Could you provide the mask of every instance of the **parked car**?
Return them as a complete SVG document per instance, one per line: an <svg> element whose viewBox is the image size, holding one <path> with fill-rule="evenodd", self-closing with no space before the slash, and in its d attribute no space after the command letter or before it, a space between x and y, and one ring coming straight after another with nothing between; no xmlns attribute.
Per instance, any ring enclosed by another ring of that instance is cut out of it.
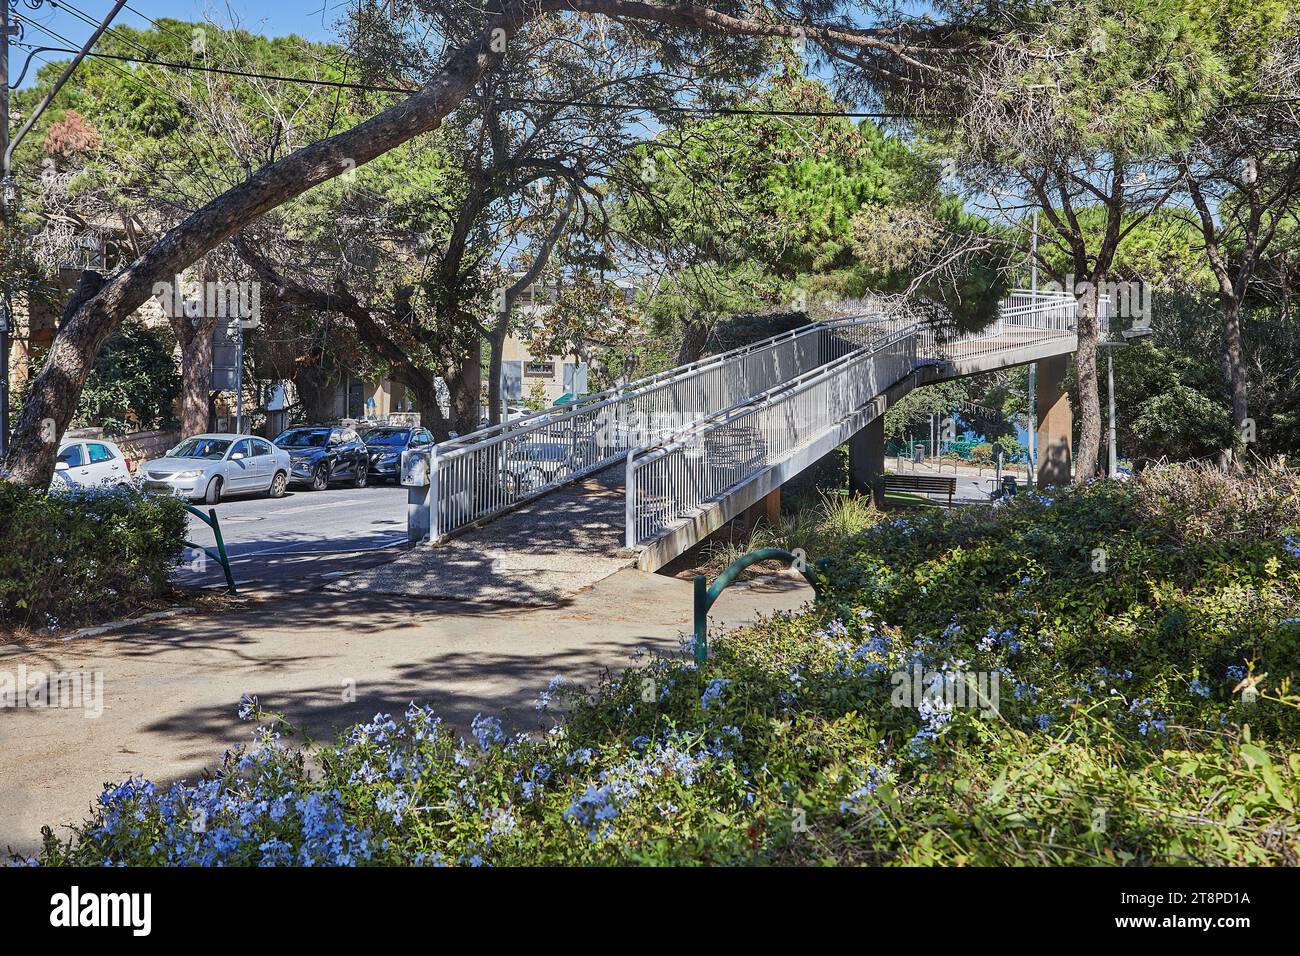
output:
<svg viewBox="0 0 1300 956"><path fill-rule="evenodd" d="M425 448L434 443L432 434L426 428L405 426L377 426L367 431L362 437L368 453L370 478L377 481L398 480L400 476L401 458L403 451L416 448Z"/></svg>
<svg viewBox="0 0 1300 956"><path fill-rule="evenodd" d="M517 490L532 491L558 480L566 479L571 471L581 466L574 458L572 449L568 444L559 442L529 442L519 446L510 453L507 459L505 470Z"/></svg>
<svg viewBox="0 0 1300 956"><path fill-rule="evenodd" d="M102 439L90 439L70 438L61 442L56 461L53 486L68 488L84 488L129 485L133 482L132 464L115 443Z"/></svg>
<svg viewBox="0 0 1300 956"><path fill-rule="evenodd" d="M167 452L165 457L144 463L139 470L139 484L145 490L168 491L188 500L215 504L227 495L265 493L274 498L283 497L287 486L290 470L290 455L262 438L232 433L194 435Z"/></svg>
<svg viewBox="0 0 1300 956"><path fill-rule="evenodd" d="M349 427L323 425L291 428L281 433L275 440L276 446L288 452L292 462L290 483L307 485L313 490L325 490L331 482L348 479L359 489L367 484L369 469L369 456L365 445L355 431Z"/></svg>

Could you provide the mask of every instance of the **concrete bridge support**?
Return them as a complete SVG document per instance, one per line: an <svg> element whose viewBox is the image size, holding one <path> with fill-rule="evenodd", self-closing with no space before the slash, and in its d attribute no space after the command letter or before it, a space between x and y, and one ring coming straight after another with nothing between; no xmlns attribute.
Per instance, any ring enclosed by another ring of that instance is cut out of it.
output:
<svg viewBox="0 0 1300 956"><path fill-rule="evenodd" d="M1071 355L1063 354L1039 360L1036 385L1038 462L1037 481L1039 488L1050 486L1064 487L1071 482L1073 420L1069 394L1065 387L1065 380Z"/></svg>
<svg viewBox="0 0 1300 956"><path fill-rule="evenodd" d="M849 442L850 457L849 474L850 491L855 494L870 495L877 508L885 507L883 482L885 458L884 443L884 416L882 412L852 436Z"/></svg>
<svg viewBox="0 0 1300 956"><path fill-rule="evenodd" d="M776 487L761 499L746 509L744 516L744 522L747 529L751 531L761 523L765 523L772 528L779 528L781 520L781 487Z"/></svg>

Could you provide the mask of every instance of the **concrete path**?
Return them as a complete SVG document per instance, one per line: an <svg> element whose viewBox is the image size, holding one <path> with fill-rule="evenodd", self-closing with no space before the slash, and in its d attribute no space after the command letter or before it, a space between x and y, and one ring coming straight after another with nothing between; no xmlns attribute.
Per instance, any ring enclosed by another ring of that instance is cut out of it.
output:
<svg viewBox="0 0 1300 956"><path fill-rule="evenodd" d="M0 676L31 670L100 672L104 687L102 716L89 719L81 709L6 709L0 712L0 849L35 850L41 825L81 821L104 784L142 773L159 784L193 776L218 762L225 748L248 739L250 727L235 716L241 693L257 694L267 709L281 711L316 739L331 739L340 728L381 711L400 713L410 701L432 704L452 725L464 729L477 713L498 715L514 731L537 728L536 698L554 675L589 684L604 670L626 667L639 649L678 653L680 635L691 627L691 582L625 569L553 607L525 610L369 594L283 593L235 602L226 613L187 616L93 638L0 648ZM712 614L714 630L754 621L759 613L798 609L813 597L798 576L783 574L726 591Z"/></svg>
<svg viewBox="0 0 1300 956"><path fill-rule="evenodd" d="M344 577L328 589L352 593L380 593L534 607L553 605L634 563L635 555L623 548L625 504L622 464L557 490L436 547L417 545L393 561Z"/></svg>

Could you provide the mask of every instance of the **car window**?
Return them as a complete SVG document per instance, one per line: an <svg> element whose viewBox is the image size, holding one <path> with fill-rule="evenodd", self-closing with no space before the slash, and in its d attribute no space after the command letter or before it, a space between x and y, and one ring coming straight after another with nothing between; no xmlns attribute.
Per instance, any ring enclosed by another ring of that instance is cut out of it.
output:
<svg viewBox="0 0 1300 956"><path fill-rule="evenodd" d="M255 456L263 456L272 454L272 448L267 442L257 439L253 439L252 442Z"/></svg>
<svg viewBox="0 0 1300 956"><path fill-rule="evenodd" d="M330 436L330 431L326 429L300 428L285 431L275 439L274 444L283 448L299 448L322 447Z"/></svg>
<svg viewBox="0 0 1300 956"><path fill-rule="evenodd" d="M416 433L415 444L432 444L432 435L426 430L420 429Z"/></svg>
<svg viewBox="0 0 1300 956"><path fill-rule="evenodd" d="M341 441L348 443L350 443L358 441L358 434L354 431L349 429L343 431Z"/></svg>
<svg viewBox="0 0 1300 956"><path fill-rule="evenodd" d="M341 443L343 440L341 431L335 430L330 432L329 437L329 443L334 444Z"/></svg>
<svg viewBox="0 0 1300 956"><path fill-rule="evenodd" d="M69 446L59 453L57 461L64 462L70 467L81 467L84 463L81 444L78 444Z"/></svg>
<svg viewBox="0 0 1300 956"><path fill-rule="evenodd" d="M90 443L86 446L89 456L90 463L98 463L113 460L115 456L105 445L98 443Z"/></svg>
<svg viewBox="0 0 1300 956"><path fill-rule="evenodd" d="M188 439L178 446L168 452L168 457L204 459L209 460L221 460L230 444L230 440L195 437Z"/></svg>
<svg viewBox="0 0 1300 956"><path fill-rule="evenodd" d="M230 453L231 461L237 455L241 455L246 458L251 456L252 445L250 440L244 439L235 444Z"/></svg>

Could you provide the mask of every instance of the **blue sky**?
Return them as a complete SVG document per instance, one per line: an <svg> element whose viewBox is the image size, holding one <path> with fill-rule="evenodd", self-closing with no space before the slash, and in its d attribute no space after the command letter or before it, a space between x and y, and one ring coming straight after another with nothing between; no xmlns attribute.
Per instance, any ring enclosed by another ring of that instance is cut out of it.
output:
<svg viewBox="0 0 1300 956"><path fill-rule="evenodd" d="M166 17L198 21L209 18L221 23L235 22L251 32L272 36L294 33L311 40L327 40L335 37L334 25L339 19L349 0L129 0L114 22L139 28L150 27L147 17L157 18ZM80 45L93 31L93 27L62 7L62 1L59 8L51 8L48 3L36 11L28 10L26 4L18 4L18 16L46 26ZM67 0L96 23L111 9L114 0ZM58 43L37 29L29 27L25 40L36 45L54 45ZM11 51L11 79L16 79L26 57L26 51L16 48Z"/></svg>

